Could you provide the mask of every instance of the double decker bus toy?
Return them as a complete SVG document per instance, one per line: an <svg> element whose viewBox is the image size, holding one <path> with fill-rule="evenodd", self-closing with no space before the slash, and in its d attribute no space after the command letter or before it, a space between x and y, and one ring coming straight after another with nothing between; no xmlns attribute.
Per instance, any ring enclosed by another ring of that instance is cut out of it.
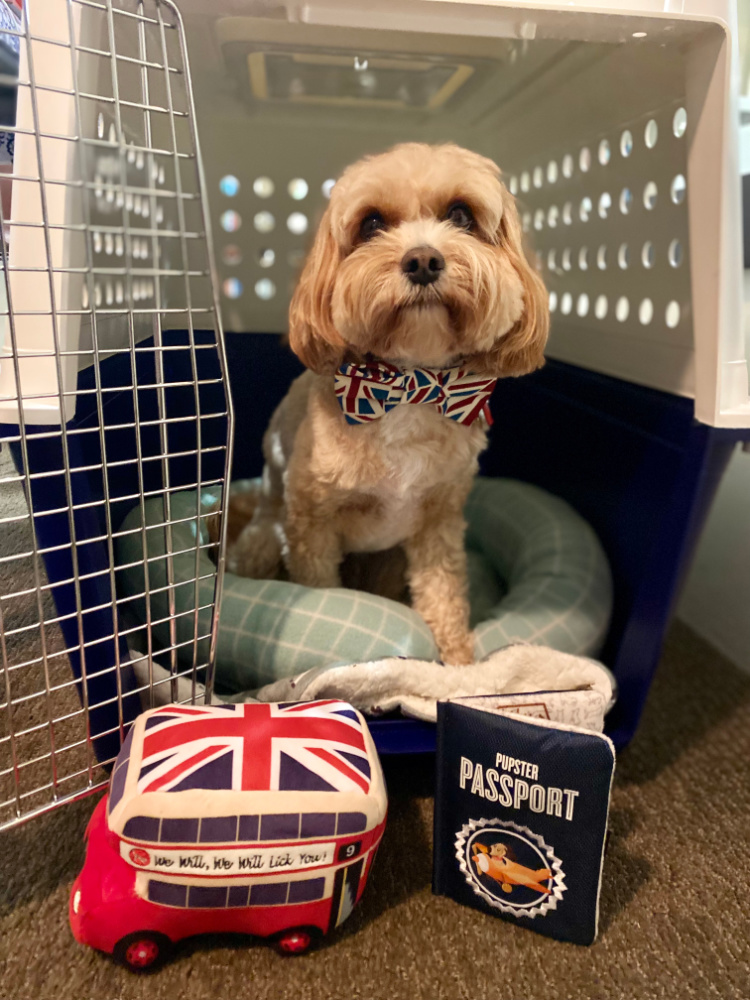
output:
<svg viewBox="0 0 750 1000"><path fill-rule="evenodd" d="M108 793L97 806L88 825L85 863L71 890L69 917L75 939L112 955L135 971L157 965L177 940L204 933L240 932L272 939L283 953L303 953L316 938L333 930L349 916L362 894L386 823L387 799L380 763L364 718L348 703L333 700L304 703L202 706L170 705L145 712L133 724L115 762Z"/></svg>

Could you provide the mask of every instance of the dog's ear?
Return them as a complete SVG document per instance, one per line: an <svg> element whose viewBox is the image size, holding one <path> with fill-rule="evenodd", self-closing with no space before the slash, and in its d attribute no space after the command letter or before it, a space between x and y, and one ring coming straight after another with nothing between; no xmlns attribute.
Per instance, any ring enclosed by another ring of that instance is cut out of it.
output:
<svg viewBox="0 0 750 1000"><path fill-rule="evenodd" d="M319 374L333 373L343 362L346 346L333 325L331 310L331 303L335 276L340 258L340 252L331 230L329 206L321 220L313 246L307 258L291 301L289 313L289 343L292 350L306 367Z"/></svg>
<svg viewBox="0 0 750 1000"><path fill-rule="evenodd" d="M522 315L510 330L496 342L490 350L469 359L474 370L500 377L525 375L544 365L544 351L549 331L549 311L547 291L539 274L530 264L524 251L522 229L514 198L504 189L504 211L496 237L499 251L507 257L522 282L524 307Z"/></svg>

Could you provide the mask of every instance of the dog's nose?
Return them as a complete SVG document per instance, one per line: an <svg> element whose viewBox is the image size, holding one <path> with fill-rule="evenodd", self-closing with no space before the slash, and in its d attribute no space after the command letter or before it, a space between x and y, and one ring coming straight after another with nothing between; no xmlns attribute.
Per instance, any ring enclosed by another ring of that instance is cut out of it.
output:
<svg viewBox="0 0 750 1000"><path fill-rule="evenodd" d="M413 284L424 286L431 284L438 280L440 273L445 269L445 260L438 250L429 246L422 246L409 250L403 257L401 267L404 274Z"/></svg>

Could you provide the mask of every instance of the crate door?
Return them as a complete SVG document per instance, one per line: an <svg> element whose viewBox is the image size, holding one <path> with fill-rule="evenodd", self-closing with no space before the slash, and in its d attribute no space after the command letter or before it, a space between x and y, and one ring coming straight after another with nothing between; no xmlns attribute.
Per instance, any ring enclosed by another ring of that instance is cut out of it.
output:
<svg viewBox="0 0 750 1000"><path fill-rule="evenodd" d="M0 318L0 793L0 829L99 787L134 715L155 702L194 699L200 682L211 692L222 560L206 526L219 507L230 456L231 412L212 266L210 234L183 29L177 8L164 0L30 0L24 21L0 25L0 40L18 59L17 113L0 101L6 147L14 145L12 203L2 202L2 262L7 303Z"/></svg>

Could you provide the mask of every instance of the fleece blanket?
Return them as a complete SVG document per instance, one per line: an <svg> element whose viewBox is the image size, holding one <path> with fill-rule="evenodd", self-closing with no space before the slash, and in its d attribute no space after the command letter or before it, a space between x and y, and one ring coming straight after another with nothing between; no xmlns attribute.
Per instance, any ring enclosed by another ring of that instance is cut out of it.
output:
<svg viewBox="0 0 750 1000"><path fill-rule="evenodd" d="M613 675L602 665L590 659L535 645L515 644L493 652L480 661L468 666L451 666L436 662L403 657L390 657L370 662L315 667L293 677L283 678L246 694L213 697L215 702L261 701L266 702L305 701L328 698L344 699L368 715L375 716L399 710L406 716L427 721L436 721L438 701L461 697L556 691L591 691L599 695L602 715L613 705L616 695L616 685ZM154 699L157 704L175 701L173 680L167 670L153 662ZM205 692L203 686L186 673L177 677L176 700L202 700ZM139 683L148 689L149 665L146 657L134 659L133 666Z"/></svg>

